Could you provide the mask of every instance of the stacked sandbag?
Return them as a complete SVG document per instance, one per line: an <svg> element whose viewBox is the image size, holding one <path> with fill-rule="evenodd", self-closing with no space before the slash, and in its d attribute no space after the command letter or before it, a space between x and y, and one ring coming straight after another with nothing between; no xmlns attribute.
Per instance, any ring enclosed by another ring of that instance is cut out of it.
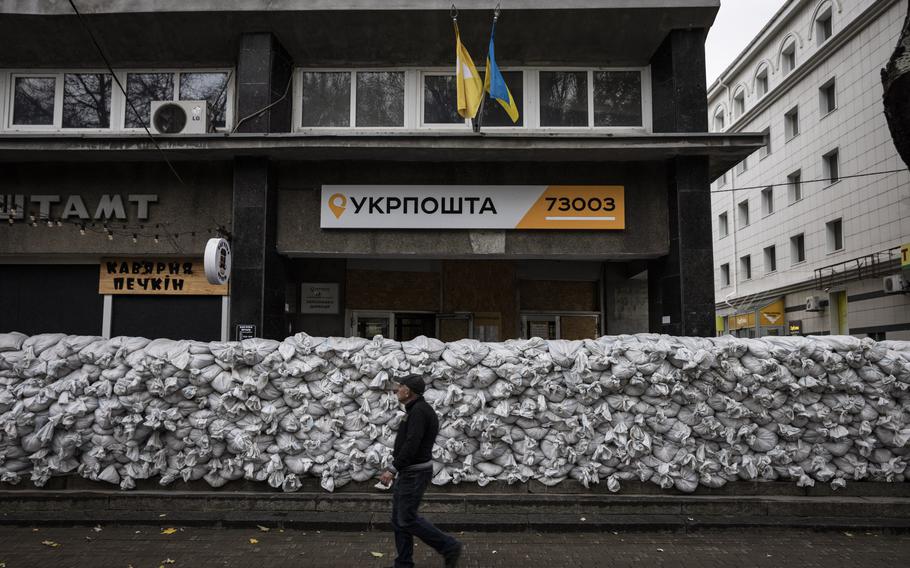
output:
<svg viewBox="0 0 910 568"><path fill-rule="evenodd" d="M627 335L579 341L514 340L488 344L468 339L447 343L421 336L405 343L381 338L324 338L298 334L281 341L202 342L44 334L30 337L0 333L0 482L15 483L27 478L40 487L53 475L75 474L132 489L137 479L158 479L162 484L203 479L214 488L236 479L257 480L288 492L298 490L304 477L317 477L325 490L372 479L390 463L395 432L404 414L391 388L396 378L417 372L429 383L425 397L440 416L440 432L433 450L435 484L539 481L550 486L572 478L587 486L602 482L615 492L625 480L646 481L687 492L740 480L791 480L802 486L823 482L841 488L848 480L905 481L910 444L910 342L875 341L850 337L682 338L651 334Z"/></svg>

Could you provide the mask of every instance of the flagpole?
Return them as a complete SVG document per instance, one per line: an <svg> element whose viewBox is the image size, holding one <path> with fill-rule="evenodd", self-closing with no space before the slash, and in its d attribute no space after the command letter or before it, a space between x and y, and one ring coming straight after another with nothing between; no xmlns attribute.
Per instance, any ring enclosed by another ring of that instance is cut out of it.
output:
<svg viewBox="0 0 910 568"><path fill-rule="evenodd" d="M487 96L485 88L482 92L482 99L476 117L472 121L472 128L475 133L480 133L482 124L482 116ZM499 2L494 10L493 22L491 28L491 38L495 30L495 26L498 20L500 13L500 3ZM489 64L490 59L489 54L489 45L488 50L487 65L485 69L485 79L484 83L486 84L486 79L489 75L490 71Z"/></svg>

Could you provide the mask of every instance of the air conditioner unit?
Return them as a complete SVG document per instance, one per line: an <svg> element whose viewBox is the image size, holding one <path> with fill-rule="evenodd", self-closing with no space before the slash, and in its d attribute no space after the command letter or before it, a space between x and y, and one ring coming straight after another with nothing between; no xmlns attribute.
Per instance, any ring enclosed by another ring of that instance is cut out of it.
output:
<svg viewBox="0 0 910 568"><path fill-rule="evenodd" d="M882 289L885 294L910 293L910 283L900 275L891 275L883 278Z"/></svg>
<svg viewBox="0 0 910 568"><path fill-rule="evenodd" d="M185 101L152 101L150 110L151 116L150 124L152 133L169 135L180 134L205 134L208 130L208 117L206 101Z"/></svg>
<svg viewBox="0 0 910 568"><path fill-rule="evenodd" d="M813 312L819 312L824 311L824 309L828 304L828 300L821 299L819 296L808 296L806 299L806 311Z"/></svg>

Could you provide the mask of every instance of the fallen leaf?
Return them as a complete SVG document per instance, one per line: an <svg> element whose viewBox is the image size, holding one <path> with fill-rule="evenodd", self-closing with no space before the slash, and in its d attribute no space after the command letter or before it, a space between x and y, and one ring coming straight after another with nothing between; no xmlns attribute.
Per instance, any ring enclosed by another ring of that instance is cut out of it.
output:
<svg viewBox="0 0 910 568"><path fill-rule="evenodd" d="M163 559L162 564L175 564L175 560L170 558L168 558L164 560Z"/></svg>
<svg viewBox="0 0 910 568"><path fill-rule="evenodd" d="M39 532L40 529L36 528L34 528L33 527L32 532ZM868 532L867 534L869 534Z"/></svg>
<svg viewBox="0 0 910 568"><path fill-rule="evenodd" d="M92 542L91 541L94 539L91 537L88 536L84 537L86 541Z"/></svg>
<svg viewBox="0 0 910 568"><path fill-rule="evenodd" d="M383 553L379 552L371 551L370 554L374 557L378 558L382 558L384 555Z"/></svg>
<svg viewBox="0 0 910 568"><path fill-rule="evenodd" d="M167 516L167 514L165 513L161 514L159 514L159 518L163 518Z"/></svg>
<svg viewBox="0 0 910 568"><path fill-rule="evenodd" d="M581 521L586 521L586 518L585 517L581 517L580 520Z"/></svg>
<svg viewBox="0 0 910 568"><path fill-rule="evenodd" d="M133 533L136 534L141 534L142 531L138 530L137 530Z"/></svg>
<svg viewBox="0 0 910 568"><path fill-rule="evenodd" d="M250 538L249 541L250 544L254 544L254 545L259 543L258 539L252 538Z"/></svg>
<svg viewBox="0 0 910 568"><path fill-rule="evenodd" d="M848 537L853 537L854 535L852 533L848 532L844 532L843 534Z"/></svg>
<svg viewBox="0 0 910 568"><path fill-rule="evenodd" d="M165 528L160 534L169 535L173 534L177 532L177 528Z"/></svg>
<svg viewBox="0 0 910 568"><path fill-rule="evenodd" d="M285 532L284 529L279 529L279 533L283 533Z"/></svg>
<svg viewBox="0 0 910 568"><path fill-rule="evenodd" d="M257 525L257 527L260 531L265 532L269 532L271 529L268 527L263 526L261 525Z"/></svg>
<svg viewBox="0 0 910 568"><path fill-rule="evenodd" d="M662 552L664 552L664 549L660 548L658 548L655 550Z"/></svg>
<svg viewBox="0 0 910 568"><path fill-rule="evenodd" d="M498 551L494 550L493 549L492 554L496 554L497 552Z"/></svg>
<svg viewBox="0 0 910 568"><path fill-rule="evenodd" d="M45 540L41 542L43 543L41 544L54 548L61 546L60 544L53 541L47 540Z"/></svg>
<svg viewBox="0 0 910 568"><path fill-rule="evenodd" d="M92 529L96 532L101 532L103 530L101 526L99 525L100 526L96 526Z"/></svg>

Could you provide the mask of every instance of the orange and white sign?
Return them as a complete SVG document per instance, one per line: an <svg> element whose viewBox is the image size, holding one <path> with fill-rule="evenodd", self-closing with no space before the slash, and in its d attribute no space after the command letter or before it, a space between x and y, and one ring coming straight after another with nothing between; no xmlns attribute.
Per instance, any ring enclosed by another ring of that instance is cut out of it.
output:
<svg viewBox="0 0 910 568"><path fill-rule="evenodd" d="M459 186L334 185L322 187L321 203L321 228L328 229L532 229L557 230L625 230L624 187L601 185L523 186Z"/></svg>

